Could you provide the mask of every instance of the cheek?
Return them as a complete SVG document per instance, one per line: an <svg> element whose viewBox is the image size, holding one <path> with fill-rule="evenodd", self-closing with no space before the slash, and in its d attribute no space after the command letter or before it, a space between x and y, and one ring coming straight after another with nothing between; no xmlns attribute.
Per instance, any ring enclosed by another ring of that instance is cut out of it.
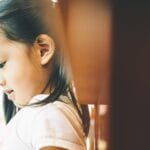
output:
<svg viewBox="0 0 150 150"><path fill-rule="evenodd" d="M10 86L12 86L16 84L16 83L20 83L18 81L20 75L21 77L20 71L15 67L6 67L8 68L4 71L6 82L6 86L11 87L9 88L14 88Z"/></svg>
<svg viewBox="0 0 150 150"><path fill-rule="evenodd" d="M31 77L31 73L32 73L30 68L29 67L27 68L25 67L25 63L24 65L20 63L12 63L12 64L8 66L5 72L6 77L6 81L8 85L6 85L11 87L9 88L20 88L18 87L23 88L21 87L19 86L27 85L25 84L30 83Z"/></svg>
<svg viewBox="0 0 150 150"><path fill-rule="evenodd" d="M31 69L31 68L28 67L27 69L23 68L19 67L21 66L18 66L14 67L15 68L9 70L9 76L7 77L8 79L8 87L14 90L15 94L15 101L19 104L26 104L32 97L35 89L34 85L36 84L34 83L33 82L34 78L33 73Z"/></svg>
<svg viewBox="0 0 150 150"><path fill-rule="evenodd" d="M36 94L42 91L42 90L45 85L44 79L42 71L39 66L35 63L34 62L34 66L30 61L24 60L21 61L12 63L10 63L10 65L6 67L7 83L7 87L13 89L15 92L15 96L17 100L20 100L25 101L29 99Z"/></svg>

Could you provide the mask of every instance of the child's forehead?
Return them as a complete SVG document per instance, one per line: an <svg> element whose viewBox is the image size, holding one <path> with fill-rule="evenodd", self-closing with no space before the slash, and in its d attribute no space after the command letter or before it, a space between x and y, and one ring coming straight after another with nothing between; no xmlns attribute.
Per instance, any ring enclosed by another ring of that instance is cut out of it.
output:
<svg viewBox="0 0 150 150"><path fill-rule="evenodd" d="M0 24L0 44L3 44L3 46L6 42L7 44L12 42L12 40L7 37L6 33L2 28Z"/></svg>
<svg viewBox="0 0 150 150"><path fill-rule="evenodd" d="M24 48L25 50L25 45L20 43L21 42L16 42L8 39L8 38L5 37L0 35L0 60L3 59L7 58L7 57L12 55L14 52L14 54L19 51L21 51L19 52L23 51Z"/></svg>
<svg viewBox="0 0 150 150"><path fill-rule="evenodd" d="M0 48L4 46L7 46L10 42L11 44L11 40L7 38L4 32L0 30Z"/></svg>
<svg viewBox="0 0 150 150"><path fill-rule="evenodd" d="M0 50L0 62L5 61L3 60L7 59L7 54L3 51Z"/></svg>
<svg viewBox="0 0 150 150"><path fill-rule="evenodd" d="M1 52L5 53L6 51L12 44L11 40L10 40L4 36L0 34L0 53L3 53Z"/></svg>

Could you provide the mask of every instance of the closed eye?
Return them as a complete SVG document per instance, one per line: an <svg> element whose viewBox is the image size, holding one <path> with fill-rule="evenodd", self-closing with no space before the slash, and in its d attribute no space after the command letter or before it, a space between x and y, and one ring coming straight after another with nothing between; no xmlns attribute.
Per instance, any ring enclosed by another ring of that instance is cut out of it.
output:
<svg viewBox="0 0 150 150"><path fill-rule="evenodd" d="M6 61L2 63L0 63L0 69L3 68L6 63Z"/></svg>

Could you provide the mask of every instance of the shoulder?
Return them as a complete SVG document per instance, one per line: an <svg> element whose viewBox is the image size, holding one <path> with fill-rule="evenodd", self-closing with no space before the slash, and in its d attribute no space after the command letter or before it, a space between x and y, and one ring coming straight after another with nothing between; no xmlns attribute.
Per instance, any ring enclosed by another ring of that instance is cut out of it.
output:
<svg viewBox="0 0 150 150"><path fill-rule="evenodd" d="M56 102L48 104L42 107L43 108L39 111L34 120L34 129L38 128L38 130L42 131L42 130L48 133L47 130L51 131L54 135L61 134L61 133L64 134L64 130L66 135L67 135L67 132L73 132L72 135L77 130L82 131L82 123L80 118L77 112L73 106L69 104L63 103L65 102L56 101Z"/></svg>
<svg viewBox="0 0 150 150"><path fill-rule="evenodd" d="M38 118L34 121L39 120L43 121L42 120L50 119L52 124L52 121L57 122L57 120L60 124L60 121L65 122L63 121L67 122L78 123L79 126L82 126L82 123L81 118L80 118L78 113L75 107L66 96L62 96L59 98L63 101L56 101L43 106L37 110L36 114L36 118Z"/></svg>
<svg viewBox="0 0 150 150"><path fill-rule="evenodd" d="M42 107L41 111L39 112L34 120L33 125L32 136L33 134L33 140L32 138L33 145L36 145L39 149L39 147L50 146L59 146L57 147L64 146L61 148L70 148L73 146L77 149L84 149L85 145L85 141L84 132L83 132L81 120L77 113L75 109L72 105L57 101L58 102L51 103L46 105Z"/></svg>

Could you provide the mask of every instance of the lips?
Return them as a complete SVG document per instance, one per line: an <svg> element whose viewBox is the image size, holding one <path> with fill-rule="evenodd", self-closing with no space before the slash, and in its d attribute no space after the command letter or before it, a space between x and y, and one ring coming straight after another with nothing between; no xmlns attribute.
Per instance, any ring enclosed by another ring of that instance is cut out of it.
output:
<svg viewBox="0 0 150 150"><path fill-rule="evenodd" d="M7 93L5 94L9 95L14 91L12 90L5 90L4 93Z"/></svg>

